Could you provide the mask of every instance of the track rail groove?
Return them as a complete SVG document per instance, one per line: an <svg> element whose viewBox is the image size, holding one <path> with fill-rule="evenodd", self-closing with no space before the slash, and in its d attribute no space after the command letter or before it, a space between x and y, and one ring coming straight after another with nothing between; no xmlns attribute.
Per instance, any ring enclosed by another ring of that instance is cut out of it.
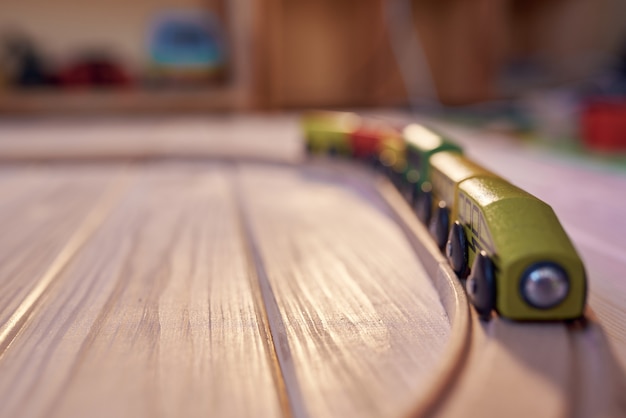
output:
<svg viewBox="0 0 626 418"><path fill-rule="evenodd" d="M248 212L245 206L241 183L235 179L233 188L235 195L236 204L242 236L250 266L250 283L261 307L260 312L264 324L268 329L267 335L270 354L274 357L272 362L277 366L277 384L285 415L297 418L308 418L309 414L304 403L293 360L286 330L264 263L260 247L255 237ZM233 175L237 175L236 170Z"/></svg>
<svg viewBox="0 0 626 418"><path fill-rule="evenodd" d="M397 222L401 226L409 241L427 270L440 296L451 325L450 340L440 362L434 370L434 377L429 389L415 403L409 412L408 416L429 416L445 398L463 367L467 358L471 336L471 325L468 300L462 286L433 242L428 231L417 219L411 209L403 198L389 181L381 179L376 181L376 188L380 195L390 208Z"/></svg>
<svg viewBox="0 0 626 418"><path fill-rule="evenodd" d="M0 326L0 361L4 355L29 319L33 311L61 273L76 255L85 243L96 231L104 221L113 208L115 203L128 184L127 171L123 169L116 179L114 179L94 205L92 209L85 217L82 222L63 248L59 252L45 272L15 310L5 323Z"/></svg>
<svg viewBox="0 0 626 418"><path fill-rule="evenodd" d="M550 416L558 411L565 416L626 416L626 399L622 396L626 387L626 379L591 308L587 309L585 319L568 323L552 323L548 324L516 322L494 317L490 323L484 324L470 308L465 292L460 282L431 238L428 230L417 219L403 197L385 177L376 181L376 188L391 210L433 280L450 320L451 328L451 340L436 371L429 391L415 400L415 404L407 411L407 416L457 416L460 407L470 416L499 416L503 412L510 416L526 416L521 405L533 400L539 405L546 404L551 406L540 411L540 416ZM519 378L526 382L536 379L547 381L552 395L530 387L524 393L514 393L514 383L505 379ZM546 367L550 363L559 365L539 377L533 367ZM552 350L548 347L561 347L566 351ZM520 369L519 361L526 362L525 368ZM493 391L487 390L487 386L492 386ZM517 347L510 351L505 347ZM448 408L451 401L454 408ZM476 390L484 385L482 391Z"/></svg>

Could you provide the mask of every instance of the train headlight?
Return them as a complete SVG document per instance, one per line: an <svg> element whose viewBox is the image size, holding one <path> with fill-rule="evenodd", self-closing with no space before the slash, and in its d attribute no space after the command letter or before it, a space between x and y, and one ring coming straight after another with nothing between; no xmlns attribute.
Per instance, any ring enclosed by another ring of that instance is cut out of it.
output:
<svg viewBox="0 0 626 418"><path fill-rule="evenodd" d="M543 309L549 309L561 303L567 296L569 292L569 280L567 275L563 269L557 265L552 263L541 263L531 267L523 274L521 282L521 292L527 303L536 308Z"/></svg>

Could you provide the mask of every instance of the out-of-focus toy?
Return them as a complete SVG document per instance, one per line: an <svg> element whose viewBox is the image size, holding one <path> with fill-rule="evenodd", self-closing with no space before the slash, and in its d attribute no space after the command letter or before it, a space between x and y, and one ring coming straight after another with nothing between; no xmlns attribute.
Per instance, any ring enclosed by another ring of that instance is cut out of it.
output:
<svg viewBox="0 0 626 418"><path fill-rule="evenodd" d="M429 222L432 210L432 189L429 177L430 161L431 156L443 151L447 151L461 153L462 151L458 145L446 140L439 134L419 124L410 124L403 129L403 137L407 145L406 150L407 167L405 171L405 193L407 197L415 206L418 217L424 222Z"/></svg>
<svg viewBox="0 0 626 418"><path fill-rule="evenodd" d="M89 53L77 59L58 72L57 77L58 84L66 88L75 87L129 87L132 83L132 79L130 75L117 60L110 57L106 54L98 53Z"/></svg>
<svg viewBox="0 0 626 418"><path fill-rule="evenodd" d="M350 135L360 127L361 123L361 118L356 114L344 112L336 112L316 111L305 114L300 121L304 132L305 148L308 153L317 154L325 154L350 156L353 155L353 148Z"/></svg>
<svg viewBox="0 0 626 418"><path fill-rule="evenodd" d="M2 58L2 63L5 80L8 85L24 88L28 88L45 86L51 84L51 78L44 58L36 44L27 36L20 33L11 33L3 39L3 51L0 51Z"/></svg>
<svg viewBox="0 0 626 418"><path fill-rule="evenodd" d="M585 269L581 260L550 206L465 157L460 147L424 126L417 124L406 125L399 136L387 135L395 128L379 129L380 137L376 141L374 131L367 132L367 146L362 146L362 129L367 123L354 114L316 112L305 115L303 122L307 150L311 152L352 155L364 161L379 143L379 165L414 207L417 215L429 228L436 243L446 256L459 279L464 280L469 299L482 319L489 319L495 310L500 316L515 320L573 320L583 317L587 290Z"/></svg>
<svg viewBox="0 0 626 418"><path fill-rule="evenodd" d="M581 121L581 125L582 136L585 144L588 148L605 152L626 151L626 98L615 99L598 99L588 102L582 113Z"/></svg>
<svg viewBox="0 0 626 418"><path fill-rule="evenodd" d="M382 150L384 141L395 141L397 142L401 140L401 134L400 130L382 121L367 119L362 119L359 127L350 134L350 139L354 158L365 160L375 164L377 164L380 160L379 156Z"/></svg>
<svg viewBox="0 0 626 418"><path fill-rule="evenodd" d="M218 19L212 13L195 11L171 11L160 14L155 20L151 28L149 39L149 49L152 80L182 83L190 83L210 81L224 74L226 63L226 48Z"/></svg>
<svg viewBox="0 0 626 418"><path fill-rule="evenodd" d="M395 185L400 189L404 183L404 180L407 167L406 154L406 144L400 132L397 136L386 137L381 139L381 149L379 157L382 166L385 173Z"/></svg>

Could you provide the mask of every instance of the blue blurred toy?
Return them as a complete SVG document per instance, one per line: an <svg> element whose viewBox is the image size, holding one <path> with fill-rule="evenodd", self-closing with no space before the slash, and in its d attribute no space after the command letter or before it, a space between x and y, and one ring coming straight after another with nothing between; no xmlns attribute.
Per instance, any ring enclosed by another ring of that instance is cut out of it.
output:
<svg viewBox="0 0 626 418"><path fill-rule="evenodd" d="M160 14L155 20L151 28L149 40L149 46L152 74L161 80L193 82L210 80L223 73L226 65L225 47L219 23L215 16L209 12L187 11L171 11Z"/></svg>

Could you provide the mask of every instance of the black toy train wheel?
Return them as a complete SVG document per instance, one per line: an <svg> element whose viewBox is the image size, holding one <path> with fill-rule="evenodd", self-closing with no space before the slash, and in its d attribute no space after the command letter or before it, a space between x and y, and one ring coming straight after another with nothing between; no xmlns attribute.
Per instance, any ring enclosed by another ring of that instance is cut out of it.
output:
<svg viewBox="0 0 626 418"><path fill-rule="evenodd" d="M409 201L412 206L414 208L419 194L419 190L417 185L415 183L411 183L410 196L408 197L410 197Z"/></svg>
<svg viewBox="0 0 626 418"><path fill-rule="evenodd" d="M395 185L400 194L403 194L404 186L404 178L403 174L398 173L394 173Z"/></svg>
<svg viewBox="0 0 626 418"><path fill-rule="evenodd" d="M493 263L487 254L483 251L477 254L471 269L471 273L468 278L466 284L466 291L471 302L482 320L489 320L491 317L491 313L495 306L496 293L495 272Z"/></svg>
<svg viewBox="0 0 626 418"><path fill-rule="evenodd" d="M397 172L394 170L390 168L388 176L392 183L396 189L399 189L400 183L400 178Z"/></svg>
<svg viewBox="0 0 626 418"><path fill-rule="evenodd" d="M369 155L367 158L367 164L375 170L380 171L382 166L382 165L377 155L373 154L374 155Z"/></svg>
<svg viewBox="0 0 626 418"><path fill-rule="evenodd" d="M469 273L468 262L468 251L467 238L463 227L459 221L455 221L451 227L446 246L446 256L453 270L459 279L465 279Z"/></svg>
<svg viewBox="0 0 626 418"><path fill-rule="evenodd" d="M415 184L410 182L406 181L404 185L403 186L403 195L405 199L409 204L413 204L414 200L415 190L416 187Z"/></svg>
<svg viewBox="0 0 626 418"><path fill-rule="evenodd" d="M415 203L415 212L419 220L425 224L428 225L432 215L432 194L430 191L426 192L416 192Z"/></svg>
<svg viewBox="0 0 626 418"><path fill-rule="evenodd" d="M445 202L441 201L438 206L436 210L435 215L432 219L429 228L432 235L439 249L443 251L447 241L448 235L450 212L446 206Z"/></svg>

